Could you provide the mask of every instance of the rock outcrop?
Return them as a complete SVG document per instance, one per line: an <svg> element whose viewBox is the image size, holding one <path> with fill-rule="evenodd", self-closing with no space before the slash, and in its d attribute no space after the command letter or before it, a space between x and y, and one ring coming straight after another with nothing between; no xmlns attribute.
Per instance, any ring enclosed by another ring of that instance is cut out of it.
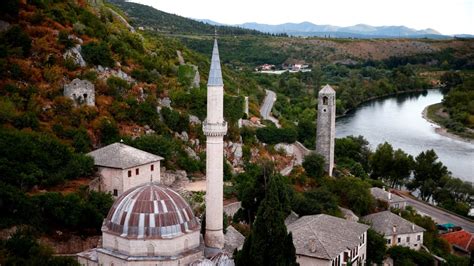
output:
<svg viewBox="0 0 474 266"><path fill-rule="evenodd" d="M64 96L72 99L75 103L77 105L85 104L91 106L95 106L95 90L94 85L89 81L75 78L71 83L64 85Z"/></svg>

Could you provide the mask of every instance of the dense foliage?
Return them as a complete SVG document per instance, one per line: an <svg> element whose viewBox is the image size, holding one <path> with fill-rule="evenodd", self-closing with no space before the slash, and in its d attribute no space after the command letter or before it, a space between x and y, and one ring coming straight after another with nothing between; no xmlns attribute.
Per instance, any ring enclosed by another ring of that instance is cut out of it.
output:
<svg viewBox="0 0 474 266"><path fill-rule="evenodd" d="M280 176L276 175L269 177L268 185L265 190L265 196L258 209L257 216L249 236L245 240L243 247L241 251L236 252L235 257L236 265L298 265L296 262L296 252L293 244L292 233L288 233L284 221L289 212L290 204L289 196L284 188L285 184Z"/></svg>
<svg viewBox="0 0 474 266"><path fill-rule="evenodd" d="M20 224L29 225L41 232L48 233L58 230L73 232L77 232L81 234L98 234L104 218L107 214L113 202L111 195L93 191L83 190L65 195L55 192L47 192L31 196L27 195L14 187L1 182L0 185L0 209L3 215L0 224L0 228L6 228L11 226Z"/></svg>
<svg viewBox="0 0 474 266"><path fill-rule="evenodd" d="M284 142L285 143L292 143L296 141L297 135L297 131L293 128L279 128L272 126L267 126L269 127L258 128L256 131L256 135L259 141L269 144L275 144Z"/></svg>
<svg viewBox="0 0 474 266"><path fill-rule="evenodd" d="M43 186L49 186L57 184L67 179L73 179L79 177L90 176L94 170L94 163L92 158L88 156L74 152L69 146L62 143L53 136L46 134L42 134L31 132L14 130L0 129L0 170L2 173L2 181L10 184L22 189L28 189L36 185Z"/></svg>
<svg viewBox="0 0 474 266"><path fill-rule="evenodd" d="M312 153L304 157L304 161L303 161L302 165L305 170L306 173L311 177L318 179L322 178L325 172L325 161L324 157L316 153Z"/></svg>

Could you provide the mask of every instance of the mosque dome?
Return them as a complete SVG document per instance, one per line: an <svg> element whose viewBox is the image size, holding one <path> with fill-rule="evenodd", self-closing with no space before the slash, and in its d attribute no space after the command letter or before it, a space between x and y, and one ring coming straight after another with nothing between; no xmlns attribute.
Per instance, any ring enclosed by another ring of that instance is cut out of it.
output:
<svg viewBox="0 0 474 266"><path fill-rule="evenodd" d="M178 193L169 188L150 182L150 183L133 188L125 192L116 200L104 221L103 231L112 234L131 239L166 239L175 238L191 232L199 230L200 226L189 205Z"/></svg>

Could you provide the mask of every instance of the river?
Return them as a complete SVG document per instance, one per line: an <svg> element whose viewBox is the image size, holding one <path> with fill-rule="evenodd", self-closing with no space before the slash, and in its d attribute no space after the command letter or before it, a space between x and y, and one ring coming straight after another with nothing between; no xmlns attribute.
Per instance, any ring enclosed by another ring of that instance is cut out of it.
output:
<svg viewBox="0 0 474 266"><path fill-rule="evenodd" d="M400 148L414 157L424 150L434 149L442 163L447 166L452 175L466 181L474 182L474 144L469 143L456 140L440 135L435 132L436 125L428 122L422 117L422 112L425 107L432 104L441 102L443 96L440 90L429 90L428 92L403 94L367 102L336 121L336 136L339 138L351 135L361 135L370 142L370 147L374 150L380 144L386 141L396 149Z"/></svg>

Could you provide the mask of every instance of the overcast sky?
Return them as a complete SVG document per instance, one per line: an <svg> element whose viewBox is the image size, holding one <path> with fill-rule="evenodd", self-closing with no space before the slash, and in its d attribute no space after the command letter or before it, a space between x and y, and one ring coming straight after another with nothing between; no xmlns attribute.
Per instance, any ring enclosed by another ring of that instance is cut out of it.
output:
<svg viewBox="0 0 474 266"><path fill-rule="evenodd" d="M300 22L307 21L317 24L328 24L338 26L350 26L361 23L375 26L402 25L417 29L432 28L444 34L458 34L463 33L474 34L474 0L323 0L213 0L131 0L135 2L150 5L160 10L186 17L212 20L218 22L228 24L238 24L246 22L255 22L269 24L277 24L289 22Z"/></svg>

